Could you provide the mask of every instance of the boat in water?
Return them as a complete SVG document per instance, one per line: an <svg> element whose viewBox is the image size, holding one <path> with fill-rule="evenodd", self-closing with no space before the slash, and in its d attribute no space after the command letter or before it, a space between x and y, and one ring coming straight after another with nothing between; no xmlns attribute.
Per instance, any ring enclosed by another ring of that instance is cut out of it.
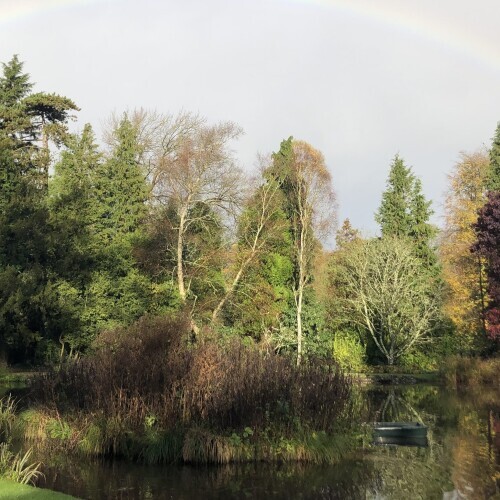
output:
<svg viewBox="0 0 500 500"><path fill-rule="evenodd" d="M419 422L374 422L373 440L374 444L379 444L409 446L428 446L427 435L427 427Z"/></svg>

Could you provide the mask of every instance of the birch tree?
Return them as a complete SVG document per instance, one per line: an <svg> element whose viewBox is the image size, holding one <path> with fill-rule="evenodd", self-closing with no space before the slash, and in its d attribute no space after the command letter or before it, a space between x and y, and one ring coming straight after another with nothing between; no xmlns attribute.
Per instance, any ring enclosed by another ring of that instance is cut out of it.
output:
<svg viewBox="0 0 500 500"><path fill-rule="evenodd" d="M230 141L238 138L242 132L241 128L229 121L210 126L198 121L184 133L170 136L154 159L155 164L152 169L153 192L156 201L175 210L175 231L176 279L179 296L182 302L186 302L190 292L190 284L185 275L186 237L189 231L194 226L209 228L213 223L213 213L217 214L221 219L235 213L240 204L242 185L242 174L229 147ZM196 210L200 206L204 206L205 210Z"/></svg>
<svg viewBox="0 0 500 500"><path fill-rule="evenodd" d="M325 239L335 224L335 215L336 211L335 198L331 182L331 176L325 164L323 155L306 142L289 140L283 141L279 152L274 155L274 175L281 180L284 192L286 209L290 217L294 263L293 291L295 304L297 336L297 365L301 363L303 352L303 318L304 292L311 283L312 277L312 265L319 242Z"/></svg>
<svg viewBox="0 0 500 500"><path fill-rule="evenodd" d="M262 252L266 250L269 244L284 227L281 206L281 181L265 174L270 165L266 165L266 160L262 160L260 168L260 177L254 181L257 185L250 191L239 219L238 238L230 253L234 255L233 262L229 267L227 274L227 282L223 296L214 309L212 315L212 321L216 321L223 307L232 296L250 266Z"/></svg>

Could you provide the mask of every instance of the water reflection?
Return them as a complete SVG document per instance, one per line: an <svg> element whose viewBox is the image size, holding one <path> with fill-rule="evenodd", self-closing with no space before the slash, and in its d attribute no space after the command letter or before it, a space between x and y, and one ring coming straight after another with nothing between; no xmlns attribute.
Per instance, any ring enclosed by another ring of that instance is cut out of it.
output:
<svg viewBox="0 0 500 500"><path fill-rule="evenodd" d="M459 394L435 386L416 385L400 387L361 388L357 394L357 403L360 415L366 423L379 420L408 421L420 421L428 427L428 447L371 446L369 438L357 455L335 466L281 465L253 464L219 467L159 466L154 467L132 464L121 461L80 461L61 456L44 457L47 487L88 499L196 499L229 498L365 499L459 499L500 498L500 399L498 390L476 391L472 394Z"/></svg>

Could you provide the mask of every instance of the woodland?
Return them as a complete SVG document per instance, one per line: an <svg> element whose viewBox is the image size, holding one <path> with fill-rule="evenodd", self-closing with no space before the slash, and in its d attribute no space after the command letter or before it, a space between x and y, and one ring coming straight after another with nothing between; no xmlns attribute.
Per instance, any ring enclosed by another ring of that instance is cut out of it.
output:
<svg viewBox="0 0 500 500"><path fill-rule="evenodd" d="M53 453L124 457L148 463L312 462L332 463L362 444L362 398L354 383L358 375L379 371L402 373L433 372L448 366L443 378L452 385L498 384L500 323L500 123L497 127L490 148L462 154L450 174L443 229L430 223L432 209L418 177L398 154L392 160L376 217L381 236L367 238L347 220L337 225L335 187L321 151L289 136L249 174L240 168L232 146L243 131L235 122L212 123L196 113L172 114L136 109L109 117L99 140L88 123L77 133L69 132L80 108L71 99L54 93L37 92L17 55L11 58L0 75L0 370L29 369L29 392L21 406L9 396L0 400L0 477L35 483L41 473L37 464L28 465L33 447ZM29 448L23 457L9 449L16 440Z"/></svg>
<svg viewBox="0 0 500 500"><path fill-rule="evenodd" d="M293 358L297 366L308 359L335 360L346 372L362 371L373 365L398 365L410 369L433 370L446 355L493 356L499 351L500 321L500 124L495 131L491 147L463 153L449 175L443 229L430 224L431 202L425 198L420 180L399 155L393 158L376 218L381 236L367 239L346 220L337 227L334 185L322 153L309 144L291 137L283 140L269 156L259 158L259 168L249 175L240 169L231 146L243 131L233 122L210 123L202 116L187 112L172 114L137 109L109 117L101 141L88 123L78 135L67 130L79 110L72 99L52 93L36 92L17 55L3 66L0 83L0 355L3 363L48 366L94 354L105 339L126 337L127 329L159 320L183 321L187 345L229 345L234 339L274 355ZM335 237L334 251L324 246Z"/></svg>

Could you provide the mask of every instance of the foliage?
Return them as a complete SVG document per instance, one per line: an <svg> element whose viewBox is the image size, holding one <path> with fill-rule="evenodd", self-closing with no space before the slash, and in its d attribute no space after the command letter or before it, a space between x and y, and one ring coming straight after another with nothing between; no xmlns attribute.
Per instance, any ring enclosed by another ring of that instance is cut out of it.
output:
<svg viewBox="0 0 500 500"><path fill-rule="evenodd" d="M418 258L414 255L412 246L407 240L390 237L365 241L351 246L350 251L344 260L340 272L339 280L342 284L343 295L342 299L344 307L351 312L353 324L368 332L372 340L390 365L425 339L437 318L438 308L432 293L432 280L429 273L425 273Z"/></svg>
<svg viewBox="0 0 500 500"><path fill-rule="evenodd" d="M291 137L281 143L279 152L273 154L273 163L268 172L269 177L280 180L280 188L283 194L283 209L289 221L290 248L289 253L293 264L292 287L295 309L295 325L297 340L297 364L300 364L303 354L304 329L303 324L306 290L310 287L313 276L312 266L321 240L328 236L330 230L335 223L335 198L331 183L331 176L325 164L323 154L304 141L294 141Z"/></svg>
<svg viewBox="0 0 500 500"><path fill-rule="evenodd" d="M360 231L354 228L351 224L350 220L347 217L343 222L341 228L337 231L335 239L337 249L341 249L345 245L353 242L361 237Z"/></svg>
<svg viewBox="0 0 500 500"><path fill-rule="evenodd" d="M261 350L254 346L246 346L235 338L224 344L209 342L190 347L186 342L189 326L185 320L151 319L142 319L130 328L104 333L99 337L93 354L63 365L57 372L43 374L33 383L33 396L41 403L57 409L62 415L76 412L82 415L92 415L97 428L88 427L83 448L108 453L137 455L144 446L133 445L127 436L132 433L149 444L147 454L153 456L161 440L166 439L165 446L175 446L165 432L182 433L186 430L200 427L218 433L233 429L253 439L249 429L255 434L290 435L300 428L331 431L349 407L350 383L342 374L334 362L320 364L312 360L297 368L292 358ZM33 418L29 418L31 430L24 430L34 436L38 435L40 427ZM51 418L44 418L40 421L43 429L50 427ZM65 430L59 425L59 433Z"/></svg>
<svg viewBox="0 0 500 500"><path fill-rule="evenodd" d="M489 385L497 388L500 377L500 358L483 359L475 357L470 357L452 356L444 360L440 365L440 374L443 378L448 386L460 389Z"/></svg>
<svg viewBox="0 0 500 500"><path fill-rule="evenodd" d="M419 257L426 268L433 269L433 274L438 275L437 261L435 253L431 246L432 240L436 234L436 229L429 223L429 219L433 212L430 207L431 201L426 201L422 193L421 181L415 177L410 168L405 165L403 159L396 155L392 163L387 183L387 187L382 196L382 201L378 211L375 216L375 220L380 224L382 236L389 236L401 238L407 238L412 241L415 255Z"/></svg>
<svg viewBox="0 0 500 500"><path fill-rule="evenodd" d="M333 342L333 356L343 370L347 372L361 372L365 367L366 356L365 347L361 342L358 334L353 332L345 331L340 331L335 334Z"/></svg>
<svg viewBox="0 0 500 500"><path fill-rule="evenodd" d="M29 463L32 453L32 449L28 449L24 454L19 453L17 454L12 453L9 449L9 444L6 442L0 444L0 477L7 478L22 484L35 483L39 478L44 476L40 470L41 463Z"/></svg>
<svg viewBox="0 0 500 500"><path fill-rule="evenodd" d="M487 186L488 190L493 191L500 191L500 122L499 122L496 129L494 137L493 136L492 146L489 153L490 163L490 168L488 173Z"/></svg>
<svg viewBox="0 0 500 500"><path fill-rule="evenodd" d="M480 350L484 341L484 310L487 302L486 291L487 280L484 269L484 259L477 254L471 253L470 249L476 238L473 225L477 222L478 211L486 201L484 187L489 167L489 158L486 151L480 150L470 154L464 152L449 176L449 188L445 203L445 227L440 244L440 254L443 267L443 275L446 287L444 310L453 323L455 329L457 351L466 353Z"/></svg>
<svg viewBox="0 0 500 500"><path fill-rule="evenodd" d="M477 237L477 241L472 249L485 259L486 265L486 274L488 278L488 293L490 301L488 305L486 314L487 330L490 337L494 340L500 338L500 254L499 250L500 246L500 191L489 191L486 204L480 209L477 222L474 226Z"/></svg>

